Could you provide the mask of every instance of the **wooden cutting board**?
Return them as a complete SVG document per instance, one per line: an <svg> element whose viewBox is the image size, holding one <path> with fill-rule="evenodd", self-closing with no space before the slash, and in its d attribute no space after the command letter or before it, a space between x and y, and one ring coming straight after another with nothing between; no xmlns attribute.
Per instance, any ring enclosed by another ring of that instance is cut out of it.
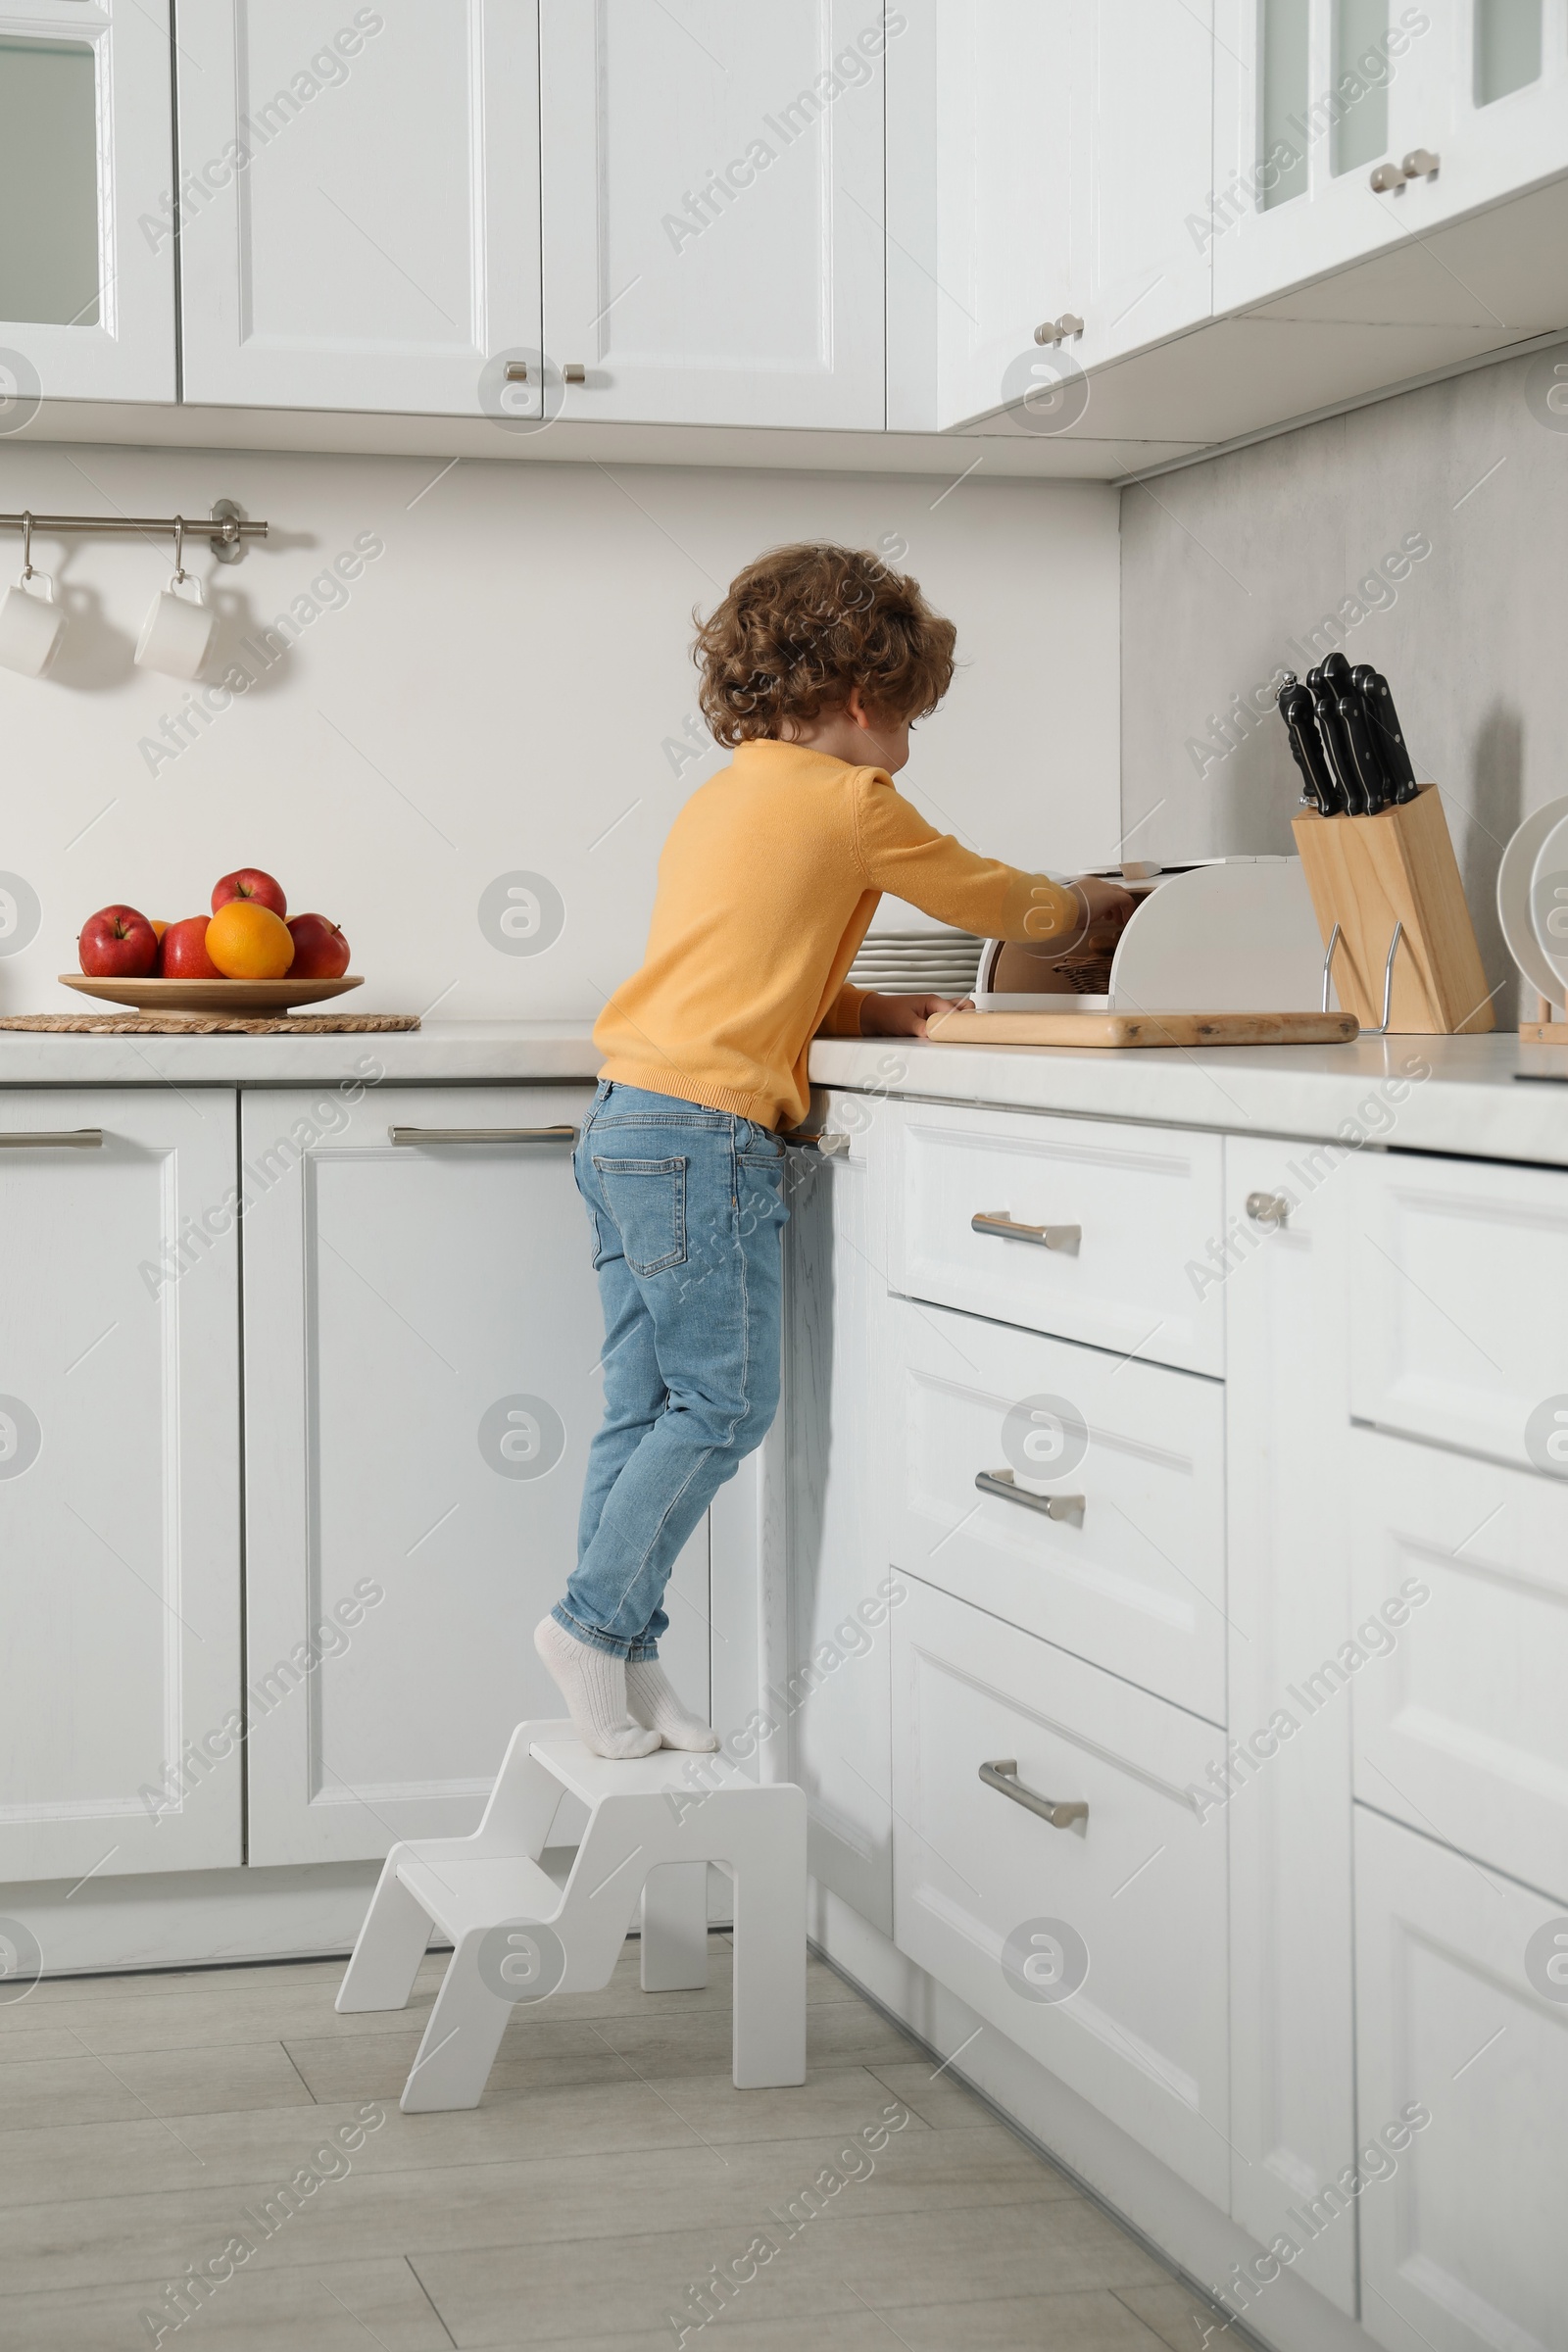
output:
<svg viewBox="0 0 1568 2352"><path fill-rule="evenodd" d="M1180 1011L1085 1013L985 1012L958 1009L930 1024L931 1042L1096 1050L1348 1043L1358 1037L1358 1023L1352 1014L1306 1012L1221 1012Z"/></svg>

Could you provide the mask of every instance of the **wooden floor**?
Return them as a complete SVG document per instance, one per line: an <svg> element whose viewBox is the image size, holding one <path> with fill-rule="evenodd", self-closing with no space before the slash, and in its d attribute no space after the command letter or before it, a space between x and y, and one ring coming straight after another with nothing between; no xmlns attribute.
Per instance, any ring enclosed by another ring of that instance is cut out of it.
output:
<svg viewBox="0 0 1568 2352"><path fill-rule="evenodd" d="M427 1959L408 2013L337 2017L331 2006L342 1962L54 1982L0 2007L0 2342L24 2352L105 2352L161 2342L256 2352L452 2352L453 2347L667 2352L679 2341L750 2352L1197 2352L1212 2314L828 1969L811 1964L808 2083L795 2090L736 2092L729 2080L729 1943L714 1936L708 1990L644 1996L631 1943L609 1988L516 2011L483 2104L476 2112L404 2117L396 2106L444 1960ZM761 2236L778 2248L706 2328L691 2290ZM223 2282L181 2306L165 2291L193 2269L233 2267L236 2238L256 2249ZM327 2140L366 2107L382 2119L352 2154ZM908 2118L872 2156L843 2155L889 2114ZM830 2168L841 2182L814 2215L800 2199Z"/></svg>

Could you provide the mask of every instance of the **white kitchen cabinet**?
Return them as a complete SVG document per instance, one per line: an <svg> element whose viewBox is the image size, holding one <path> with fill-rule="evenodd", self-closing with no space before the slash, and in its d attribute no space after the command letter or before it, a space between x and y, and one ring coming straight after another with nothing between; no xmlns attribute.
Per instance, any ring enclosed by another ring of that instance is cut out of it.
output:
<svg viewBox="0 0 1568 2352"><path fill-rule="evenodd" d="M1192 1791L1222 1759L1224 1736L1185 1713L911 1578L909 1593L894 1614L895 1918L898 1948L1218 2205L1227 2197L1226 1839L1222 1818L1201 1819ZM1087 1817L1053 1826L1028 1799L1087 1806Z"/></svg>
<svg viewBox="0 0 1568 2352"><path fill-rule="evenodd" d="M814 1098L812 1123L850 1137L848 1151L827 1158L791 1154L788 1308L789 1609L782 1697L790 1726L787 1774L807 1790L809 1872L885 1934L892 1935L893 1820L890 1776L890 1655L889 1607L891 1496L886 1480L899 1469L887 1438L892 1394L886 1351L885 1164L895 1111L874 1097L846 1094Z"/></svg>
<svg viewBox="0 0 1568 2352"><path fill-rule="evenodd" d="M1205 207L1211 175L1212 44L1209 0L1087 0L1072 9L1045 9L1034 0L935 0L936 88L938 419L943 428L1027 399L1028 429L1058 430L1083 411L1082 368L1162 339L1208 318L1211 306L1209 246L1187 226ZM1036 329L1065 313L1083 320L1082 330L1053 348L1036 343Z"/></svg>
<svg viewBox="0 0 1568 2352"><path fill-rule="evenodd" d="M1427 234L1432 227L1568 172L1568 0L1425 0L1408 14L1430 19L1430 30L1412 41L1409 62L1416 143L1438 159L1437 172L1411 179L1395 197L1396 220L1405 238Z"/></svg>
<svg viewBox="0 0 1568 2352"><path fill-rule="evenodd" d="M218 1868L241 1862L239 1443L235 1096L229 1089L6 1089L0 1096L0 1880L48 1880Z"/></svg>
<svg viewBox="0 0 1568 2352"><path fill-rule="evenodd" d="M525 423L541 414L536 0L392 0L357 8L339 0L272 0L263 9L227 0L181 0L177 69L182 215L180 245L184 398L201 403L477 415ZM530 369L527 382L504 383L509 359Z"/></svg>
<svg viewBox="0 0 1568 2352"><path fill-rule="evenodd" d="M170 57L170 0L33 0L23 8L7 3L0 13L0 431L18 432L39 398L164 403L175 398L173 229L163 204L173 173Z"/></svg>
<svg viewBox="0 0 1568 2352"><path fill-rule="evenodd" d="M1355 1201L1351 1342L1351 1407L1356 1416L1373 1424L1559 1476L1568 1475L1568 1334L1560 1304L1568 1293L1568 1172L1462 1159L1393 1152L1361 1159L1348 1171Z"/></svg>
<svg viewBox="0 0 1568 2352"><path fill-rule="evenodd" d="M1356 1793L1366 1802L1568 1902L1568 1483L1364 1430L1352 1433L1352 1537L1356 1623L1374 1628L1375 1649L1353 1680ZM1396 1622L1377 1632L1376 1615L1386 1609Z"/></svg>
<svg viewBox="0 0 1568 2352"><path fill-rule="evenodd" d="M1225 1803L1231 1849L1231 2213L1264 2246L1289 2226L1288 2210L1317 2193L1352 2160L1355 2121L1352 2040L1351 1700L1340 1655L1358 1616L1349 1574L1347 1226L1349 1173L1334 1154L1305 1144L1227 1137L1224 1149L1229 1272L1215 1284L1226 1313L1231 1792ZM1301 2277L1352 2317L1356 2309L1354 2226L1313 2239L1295 2266ZM1247 1211L1255 1196L1291 1200L1283 1226Z"/></svg>
<svg viewBox="0 0 1568 2352"><path fill-rule="evenodd" d="M884 422L883 51L901 32L904 13L873 0L796 0L788 7L736 9L732 0L683 0L678 12L635 0L541 0L544 327L554 398L569 417L879 430ZM558 391L562 368L585 371Z"/></svg>
<svg viewBox="0 0 1568 2352"><path fill-rule="evenodd" d="M1568 2302L1562 2291L1562 2182L1568 2175L1568 2005L1563 1968L1568 1927L1558 1907L1423 1836L1356 1808L1358 2148L1381 2147L1358 2197L1364 2329L1392 2352L1566 2352ZM1431 2119L1391 2151L1385 2133L1414 2109ZM1356 2215L1344 2211L1324 2224L1325 2232L1348 2232Z"/></svg>
<svg viewBox="0 0 1568 2352"><path fill-rule="evenodd" d="M588 1087L370 1087L245 1094L242 1147L251 1204L245 1219L246 1489L251 1861L275 1863L380 1856L395 1838L462 1833L474 1826L512 1728L521 1719L560 1715L561 1699L531 1645L534 1626L563 1592L571 1565L586 1451L602 1415L601 1324L588 1220L571 1179L570 1134L592 1101ZM690 1705L707 1708L708 1563L706 1521L676 1566L663 1657ZM500 1131L515 1141L462 1141L471 1130ZM424 1130L424 1141L391 1141L393 1129Z"/></svg>

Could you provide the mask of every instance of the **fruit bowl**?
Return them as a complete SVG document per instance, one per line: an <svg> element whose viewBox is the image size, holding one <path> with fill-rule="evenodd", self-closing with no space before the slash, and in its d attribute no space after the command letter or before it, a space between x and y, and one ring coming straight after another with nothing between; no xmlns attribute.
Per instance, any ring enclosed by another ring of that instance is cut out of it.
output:
<svg viewBox="0 0 1568 2352"><path fill-rule="evenodd" d="M59 975L62 984L97 1000L126 1006L145 1014L169 1013L279 1014L298 1006L320 1003L363 985L361 976L261 980L86 976L78 972Z"/></svg>

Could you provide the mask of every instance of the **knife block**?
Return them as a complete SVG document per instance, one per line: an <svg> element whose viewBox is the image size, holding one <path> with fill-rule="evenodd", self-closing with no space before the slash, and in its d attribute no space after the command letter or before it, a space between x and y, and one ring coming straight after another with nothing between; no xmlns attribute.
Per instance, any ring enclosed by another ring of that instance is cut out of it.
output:
<svg viewBox="0 0 1568 2352"><path fill-rule="evenodd" d="M1383 1019L1384 972L1396 922L1404 928L1395 964L1389 1027L1392 1032L1442 1035L1485 1033L1494 1028L1493 1006L1439 789L1426 784L1414 800L1368 816L1324 816L1311 809L1295 818L1293 826L1325 950L1338 923L1342 935L1334 962L1334 982L1342 1008L1354 1013L1364 1029L1376 1028Z"/></svg>

